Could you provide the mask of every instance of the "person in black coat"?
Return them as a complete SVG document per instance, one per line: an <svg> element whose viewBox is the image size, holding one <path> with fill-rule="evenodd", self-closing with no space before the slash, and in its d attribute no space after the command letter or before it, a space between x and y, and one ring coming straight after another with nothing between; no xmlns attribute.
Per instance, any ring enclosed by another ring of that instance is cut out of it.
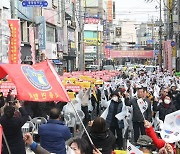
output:
<svg viewBox="0 0 180 154"><path fill-rule="evenodd" d="M21 127L25 124L28 119L28 115L26 111L22 108L18 100L13 107L11 104L10 106L6 106L4 109L4 114L0 119L0 124L2 125L5 137L6 137L8 144L10 148L11 154L24 154L26 153L25 148L25 144L23 140L23 136L21 131ZM8 151L6 145L3 140L2 154L8 154ZM21 116L19 117L14 117L15 107L20 110Z"/></svg>
<svg viewBox="0 0 180 154"><path fill-rule="evenodd" d="M134 135L134 140L136 143L140 135L145 135L144 120L152 121L151 120L152 116L151 105L150 101L145 97L146 91L146 89L142 87L140 87L137 89L137 93L138 97L136 98L132 98L130 101L126 96L125 100L125 104L128 106L132 106L133 110L133 114L132 119L133 123ZM140 103L143 103L144 105L142 109L140 109Z"/></svg>
<svg viewBox="0 0 180 154"><path fill-rule="evenodd" d="M116 138L115 137L111 131L106 127L106 122L103 118L99 117L96 117L94 121L92 121L89 123L89 127L87 127L87 130L92 140L92 141L97 149L99 149L102 153L103 154L111 154L115 143ZM82 137L87 140L89 144L90 144L89 140L85 132Z"/></svg>
<svg viewBox="0 0 180 154"><path fill-rule="evenodd" d="M163 102L158 105L157 101L156 104L155 102L153 108L155 111L159 111L159 119L163 121L164 121L166 115L176 111L177 110L173 103L172 102L171 98L168 96L166 96L163 101Z"/></svg>
<svg viewBox="0 0 180 154"><path fill-rule="evenodd" d="M115 116L121 112L122 112L123 104L121 100L120 99L120 95L121 95L119 90L117 90L112 93L112 98L108 109L108 113L106 118L106 122L107 126L111 131L113 134L117 136L116 143L116 147L119 149L123 149L123 138L122 129L124 128L124 124L123 120L118 120Z"/></svg>

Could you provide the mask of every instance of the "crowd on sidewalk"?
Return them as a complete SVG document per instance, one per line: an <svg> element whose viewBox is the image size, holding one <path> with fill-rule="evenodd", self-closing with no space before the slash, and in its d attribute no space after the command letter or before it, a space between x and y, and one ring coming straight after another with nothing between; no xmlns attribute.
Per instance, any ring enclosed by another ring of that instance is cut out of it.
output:
<svg viewBox="0 0 180 154"><path fill-rule="evenodd" d="M158 133L161 129L157 122L164 122L166 115L180 110L180 78L167 71L161 72L157 70L153 72L147 72L144 70L133 70L129 71L120 71L118 76L114 77L109 82L105 82L100 85L96 85L96 90L89 88L83 88L77 93L72 103L52 102L43 103L39 102L35 102L19 101L15 98L11 96L11 89L6 98L0 92L0 101L1 115L0 120L6 140L3 139L2 150L3 154L9 153L9 149L12 154L26 154L25 147L27 143L35 153L49 154L48 153L64 154L68 153L83 154L112 154L116 150L126 150L132 153L133 145L138 150L147 153L157 152L161 154L175 154L178 147L178 141L175 143L169 143L162 139ZM33 141L32 134L22 134L21 127L28 121L30 117L43 117L47 119L47 123L39 126L38 133L40 140L40 144ZM84 115L83 123L86 128L86 130L76 127L76 131L72 131L64 121L64 116L70 113L74 114L77 119L78 117L76 111L82 111ZM81 132L76 137L74 132L79 131Z"/></svg>

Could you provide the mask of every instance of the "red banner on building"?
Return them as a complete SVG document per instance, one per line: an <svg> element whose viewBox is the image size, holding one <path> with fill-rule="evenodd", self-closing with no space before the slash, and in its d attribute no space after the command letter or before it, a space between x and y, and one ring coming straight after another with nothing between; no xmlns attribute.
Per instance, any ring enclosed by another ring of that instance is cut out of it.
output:
<svg viewBox="0 0 180 154"><path fill-rule="evenodd" d="M10 30L11 35L10 37L10 41L8 55L9 63L12 64L16 64L20 63L20 42L21 44L20 39L20 20L18 19L11 19L9 20L8 21L8 22Z"/></svg>
<svg viewBox="0 0 180 154"><path fill-rule="evenodd" d="M165 41L163 45L164 45L163 48L164 53L163 51L164 57L163 55L164 59L164 68L170 71L171 73L172 71L172 49L171 42L173 41L169 40L166 40L168 41Z"/></svg>
<svg viewBox="0 0 180 154"><path fill-rule="evenodd" d="M84 23L87 24L98 24L100 21L100 19L96 18L85 18Z"/></svg>
<svg viewBox="0 0 180 154"><path fill-rule="evenodd" d="M148 51L144 50L139 50L125 51L114 51L116 50L110 52L110 57L113 58L128 58L126 57L133 58L153 58L154 55L153 50Z"/></svg>
<svg viewBox="0 0 180 154"><path fill-rule="evenodd" d="M44 102L56 101L69 102L69 97L64 87L61 82L59 77L51 63L49 61L45 61L34 65L16 64L1 64L0 67L0 79L4 78L7 74L11 78L13 83L15 84L17 92L17 98L20 100Z"/></svg>
<svg viewBox="0 0 180 154"><path fill-rule="evenodd" d="M113 1L112 0L108 0L107 5L107 12L108 16L107 20L108 22L112 22L113 18L113 10L112 12L113 6Z"/></svg>

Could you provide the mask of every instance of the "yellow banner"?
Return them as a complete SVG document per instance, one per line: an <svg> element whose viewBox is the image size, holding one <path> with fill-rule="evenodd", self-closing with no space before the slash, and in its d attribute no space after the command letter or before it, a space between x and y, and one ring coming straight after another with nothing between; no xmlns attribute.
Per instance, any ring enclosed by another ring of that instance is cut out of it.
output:
<svg viewBox="0 0 180 154"><path fill-rule="evenodd" d="M102 85L103 84L103 80L95 80L97 81L93 84L98 85Z"/></svg>
<svg viewBox="0 0 180 154"><path fill-rule="evenodd" d="M75 98L75 92L68 92L68 95L71 100L74 100Z"/></svg>
<svg viewBox="0 0 180 154"><path fill-rule="evenodd" d="M97 45L97 43L98 43L98 45L100 45L100 39L98 38L98 40L97 40L97 38L84 38L84 43L88 45ZM98 41L98 42L97 42Z"/></svg>
<svg viewBox="0 0 180 154"><path fill-rule="evenodd" d="M80 79L84 81L96 82L95 81L97 80L93 78L88 76L80 76Z"/></svg>
<svg viewBox="0 0 180 154"><path fill-rule="evenodd" d="M177 50L175 45L173 48L172 46L172 57L176 57L177 55Z"/></svg>
<svg viewBox="0 0 180 154"><path fill-rule="evenodd" d="M63 83L70 83L74 84L76 80L77 82L77 79L75 78L65 78L63 81Z"/></svg>
<svg viewBox="0 0 180 154"><path fill-rule="evenodd" d="M81 86L81 88L90 88L91 83L89 82L76 82L76 86L77 85Z"/></svg>
<svg viewBox="0 0 180 154"><path fill-rule="evenodd" d="M172 10L173 6L173 0L168 0L168 6L169 10Z"/></svg>

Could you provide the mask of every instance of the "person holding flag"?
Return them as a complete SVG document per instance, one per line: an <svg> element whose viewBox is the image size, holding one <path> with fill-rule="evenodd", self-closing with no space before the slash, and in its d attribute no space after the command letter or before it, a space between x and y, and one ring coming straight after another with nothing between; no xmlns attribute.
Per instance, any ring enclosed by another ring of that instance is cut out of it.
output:
<svg viewBox="0 0 180 154"><path fill-rule="evenodd" d="M133 123L134 135L134 142L138 142L137 141L140 135L145 135L144 120L147 119L150 121L151 121L151 116L152 114L151 109L151 105L150 101L146 98L144 97L145 95L145 89L143 87L139 87L137 91L137 98L135 97L131 99L128 98L126 94L125 103L128 106L132 106L133 110L133 114L132 119Z"/></svg>
<svg viewBox="0 0 180 154"><path fill-rule="evenodd" d="M17 99L17 101L12 103L14 103L14 105L5 106L4 110L4 114L0 119L0 124L1 124L3 128L4 134L6 138L8 146L5 144L5 140L3 143L2 154L8 154L10 149L11 153L12 154L24 154L26 153L25 149L25 145L23 140L23 136L21 131L21 127L25 124L28 119L28 115L26 111L22 108L20 103ZM14 113L17 108L21 114L21 116L19 117L14 117Z"/></svg>

